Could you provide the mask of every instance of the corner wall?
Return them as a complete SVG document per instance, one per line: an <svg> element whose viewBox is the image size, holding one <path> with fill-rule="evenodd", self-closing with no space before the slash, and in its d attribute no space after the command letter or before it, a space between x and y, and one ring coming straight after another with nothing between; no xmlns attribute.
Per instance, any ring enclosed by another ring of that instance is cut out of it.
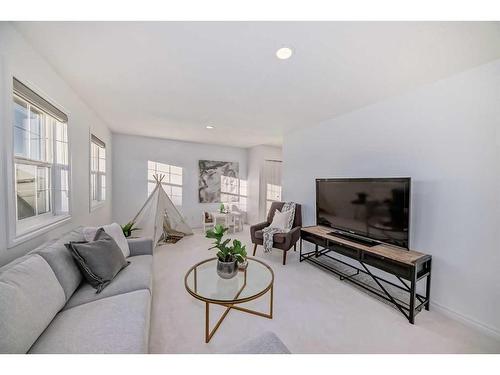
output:
<svg viewBox="0 0 500 375"><path fill-rule="evenodd" d="M284 199L303 203L304 226L315 224L315 179L333 177L375 177L408 176L412 178L411 227L410 239L413 249L433 255L433 276L431 296L431 309L436 306L496 334L500 334L500 234L500 60L493 62L444 80L428 85L414 92L385 101L328 121L290 133L284 138Z"/></svg>
<svg viewBox="0 0 500 375"><path fill-rule="evenodd" d="M260 145L248 149L248 222L251 224L255 224L264 220L266 216L265 207L266 207L265 198L266 191L261 178L265 160L282 160L282 149L279 147Z"/></svg>
<svg viewBox="0 0 500 375"><path fill-rule="evenodd" d="M0 22L0 161L0 265L20 256L49 239L54 238L80 225L96 225L110 222L111 218L111 135L106 124L100 120L57 73L43 57L39 55L9 22ZM72 172L71 177L71 220L33 239L8 249L7 226L9 220L7 206L7 185L9 181L6 177L8 160L12 142L10 116L12 109L12 80L13 76L29 83L35 89L43 92L45 96L66 111L69 117L68 128ZM89 192L90 188L89 165L90 150L89 137L90 131L106 143L108 155L107 162L107 200L104 205L91 213L89 209Z"/></svg>

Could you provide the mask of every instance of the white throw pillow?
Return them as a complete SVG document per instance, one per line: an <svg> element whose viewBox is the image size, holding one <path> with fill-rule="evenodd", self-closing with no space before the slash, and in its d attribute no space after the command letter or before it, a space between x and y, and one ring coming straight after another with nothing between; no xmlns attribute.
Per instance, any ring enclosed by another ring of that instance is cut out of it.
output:
<svg viewBox="0 0 500 375"><path fill-rule="evenodd" d="M292 210L288 210L283 212L278 211L280 210L275 210L275 212L272 223L270 225L271 228L277 228L283 230L288 230L288 224L292 214Z"/></svg>
<svg viewBox="0 0 500 375"><path fill-rule="evenodd" d="M130 256L130 251L127 240L123 233L123 231L120 226L120 225L116 223L111 224L98 227L87 227L83 228L83 234L86 241L93 241L96 233L98 229L102 227L106 233L110 235L114 240L120 248L123 253L124 257L127 258Z"/></svg>

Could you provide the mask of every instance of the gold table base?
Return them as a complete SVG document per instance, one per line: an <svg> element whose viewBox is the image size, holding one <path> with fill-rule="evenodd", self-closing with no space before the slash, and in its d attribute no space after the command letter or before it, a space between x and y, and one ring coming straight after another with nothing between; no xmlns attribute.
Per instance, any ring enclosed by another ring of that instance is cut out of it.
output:
<svg viewBox="0 0 500 375"><path fill-rule="evenodd" d="M269 313L264 313L257 311L238 306L230 303L226 304L223 303L205 302L205 343L208 343L211 339L231 309L232 309L259 316L271 319L273 318L273 285L271 285L270 292L270 300ZM226 309L215 325L211 331L209 327L210 323L210 303L226 307ZM239 295L245 286L244 284L242 288L238 294Z"/></svg>
<svg viewBox="0 0 500 375"><path fill-rule="evenodd" d="M271 275L270 283L260 292L254 295L243 298L238 298L247 285L247 267L243 272L243 284L233 299L226 302L224 301L209 299L198 294L198 282L197 267L205 263L216 260L218 258L211 258L194 265L186 274L184 280L186 290L195 298L205 302L205 342L208 343L215 333L231 309L271 319L273 318L273 299L274 277L274 272L268 265L261 261L253 258L247 258L248 261L260 263L268 269ZM269 313L265 313L238 306L240 304L252 301L265 295L268 291L270 295ZM222 315L218 320L214 327L210 330L210 304L214 304L222 306L226 308ZM191 271L193 272L194 290L191 289L188 284L188 277Z"/></svg>

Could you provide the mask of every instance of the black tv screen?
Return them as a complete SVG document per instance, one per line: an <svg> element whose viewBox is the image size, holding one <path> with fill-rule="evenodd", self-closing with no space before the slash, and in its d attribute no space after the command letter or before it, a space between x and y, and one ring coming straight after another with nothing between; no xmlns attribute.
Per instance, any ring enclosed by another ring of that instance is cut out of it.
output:
<svg viewBox="0 0 500 375"><path fill-rule="evenodd" d="M409 248L410 178L359 178L354 179L316 179L316 213L317 225L327 226L334 229L407 248Z"/></svg>

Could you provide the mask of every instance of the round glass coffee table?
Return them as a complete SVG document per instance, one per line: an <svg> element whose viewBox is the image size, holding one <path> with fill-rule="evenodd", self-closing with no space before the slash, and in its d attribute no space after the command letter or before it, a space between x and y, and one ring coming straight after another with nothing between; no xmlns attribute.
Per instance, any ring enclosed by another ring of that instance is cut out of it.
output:
<svg viewBox="0 0 500 375"><path fill-rule="evenodd" d="M273 315L273 294L274 274L272 269L265 263L257 259L248 257L248 267L243 271L239 271L235 277L229 280L223 279L217 275L216 267L217 265L217 258L211 258L196 264L188 270L185 276L185 289L195 298L205 302L205 342L208 343L219 327L220 325L231 309L237 310L271 319ZM239 306L236 305L254 300L266 294L270 291L270 298L269 313L264 313ZM210 304L216 304L226 307L226 309L211 331L209 327L210 313Z"/></svg>

